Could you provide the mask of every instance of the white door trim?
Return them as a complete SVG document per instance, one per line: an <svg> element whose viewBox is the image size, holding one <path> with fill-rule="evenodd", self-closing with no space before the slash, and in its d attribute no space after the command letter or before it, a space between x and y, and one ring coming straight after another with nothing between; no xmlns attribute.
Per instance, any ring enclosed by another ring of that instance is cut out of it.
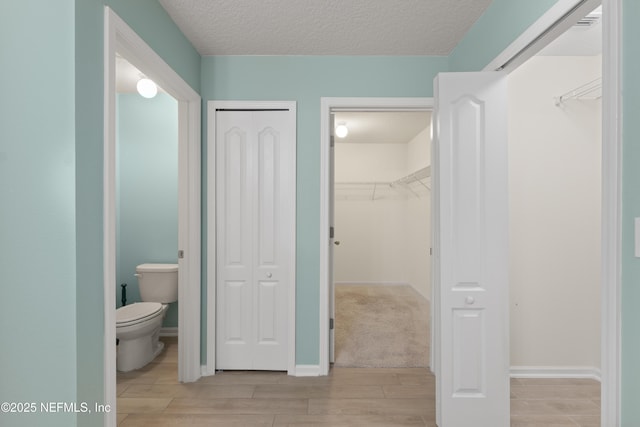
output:
<svg viewBox="0 0 640 427"><path fill-rule="evenodd" d="M207 125L208 129L207 140L207 248L207 317L207 349L206 366L204 370L204 375L214 375L216 363L216 279L217 275L216 264L216 159L216 109L289 109L297 117L297 105L295 101L207 101ZM296 226L295 222L296 198L294 193L291 203L286 209L292 209L294 213L294 219L291 245L294 249L289 260L290 270L288 280L290 285L288 289L288 306L287 310L288 336L288 375L296 375L295 355L296 313ZM296 159L296 144L294 144L293 158Z"/></svg>
<svg viewBox="0 0 640 427"><path fill-rule="evenodd" d="M508 64L504 69L509 72L528 59L597 5L603 3L603 51L602 184L602 234L601 323L601 426L620 426L621 412L621 291L621 229L622 207L621 185L622 157L622 97L621 92L622 76L621 55L622 43L622 0L559 0L555 5L492 61L484 69L494 70Z"/></svg>
<svg viewBox="0 0 640 427"><path fill-rule="evenodd" d="M103 239L104 297L104 389L105 403L111 406L112 410L105 414L105 426L116 426L116 356L115 352L116 330L115 325L116 287L116 160L115 57L116 50L142 72L158 83L163 89L178 101L179 167L179 178L178 249L184 250L185 256L179 262L179 347L178 379L184 382L196 381L200 376L200 295L201 289L200 270L201 266L200 197L201 174L200 170L201 122L201 100L199 95L116 14L109 7L105 7L104 27L104 200Z"/></svg>
<svg viewBox="0 0 640 427"><path fill-rule="evenodd" d="M329 212L331 191L330 186L330 113L333 108L344 108L370 111L383 110L433 110L434 98L344 98L322 97L321 101L320 144L320 266L319 301L319 375L328 375L330 362L329 360L330 338L329 330L331 277L329 277L329 260L330 240L329 236L330 216Z"/></svg>
<svg viewBox="0 0 640 427"><path fill-rule="evenodd" d="M622 98L621 94L622 78L621 54L622 44L622 7L621 0L603 0L603 95L602 194L602 236L601 341L601 422L603 426L621 425L621 356L622 350L621 327L621 309L622 213L622 126Z"/></svg>

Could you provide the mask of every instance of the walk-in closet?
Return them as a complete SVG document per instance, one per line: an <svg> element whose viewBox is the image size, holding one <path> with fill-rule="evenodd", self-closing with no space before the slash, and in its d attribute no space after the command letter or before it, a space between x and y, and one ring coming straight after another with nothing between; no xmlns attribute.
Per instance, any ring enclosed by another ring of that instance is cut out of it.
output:
<svg viewBox="0 0 640 427"><path fill-rule="evenodd" d="M335 126L346 126L347 137L335 136L334 157L334 271L336 314L336 365L341 366L370 367L395 367L428 366L428 300L431 291L430 240L430 189L431 185L430 162L430 113L422 111L397 112L337 112L334 117Z"/></svg>

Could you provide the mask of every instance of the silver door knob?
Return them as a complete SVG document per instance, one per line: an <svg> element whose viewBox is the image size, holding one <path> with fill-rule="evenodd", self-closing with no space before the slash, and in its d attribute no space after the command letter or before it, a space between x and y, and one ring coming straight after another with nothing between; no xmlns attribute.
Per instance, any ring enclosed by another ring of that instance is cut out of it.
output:
<svg viewBox="0 0 640 427"><path fill-rule="evenodd" d="M467 296L465 299L465 303L469 305L470 305L474 304L475 300L472 296Z"/></svg>
<svg viewBox="0 0 640 427"><path fill-rule="evenodd" d="M336 245L340 245L340 241L334 241L335 246Z"/></svg>
<svg viewBox="0 0 640 427"><path fill-rule="evenodd" d="M271 278L272 277L272 273L267 273L267 278Z"/></svg>

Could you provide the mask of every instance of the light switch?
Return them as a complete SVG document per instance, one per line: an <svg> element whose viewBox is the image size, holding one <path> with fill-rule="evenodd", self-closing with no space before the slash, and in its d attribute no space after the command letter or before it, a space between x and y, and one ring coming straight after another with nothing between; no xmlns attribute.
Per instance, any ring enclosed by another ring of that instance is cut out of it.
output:
<svg viewBox="0 0 640 427"><path fill-rule="evenodd" d="M635 257L640 258L640 218L635 218Z"/></svg>

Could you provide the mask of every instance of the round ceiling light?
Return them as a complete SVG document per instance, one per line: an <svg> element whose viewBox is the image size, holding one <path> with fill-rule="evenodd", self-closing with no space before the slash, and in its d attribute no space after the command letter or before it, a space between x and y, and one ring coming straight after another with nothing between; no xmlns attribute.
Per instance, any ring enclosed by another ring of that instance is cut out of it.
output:
<svg viewBox="0 0 640 427"><path fill-rule="evenodd" d="M336 136L340 138L345 138L348 134L349 131L346 125L342 123L337 126L336 125L335 132Z"/></svg>
<svg viewBox="0 0 640 427"><path fill-rule="evenodd" d="M146 78L142 78L144 79L139 80L136 86L138 93L142 96L146 98L152 98L156 95L158 90L156 84L151 80Z"/></svg>

